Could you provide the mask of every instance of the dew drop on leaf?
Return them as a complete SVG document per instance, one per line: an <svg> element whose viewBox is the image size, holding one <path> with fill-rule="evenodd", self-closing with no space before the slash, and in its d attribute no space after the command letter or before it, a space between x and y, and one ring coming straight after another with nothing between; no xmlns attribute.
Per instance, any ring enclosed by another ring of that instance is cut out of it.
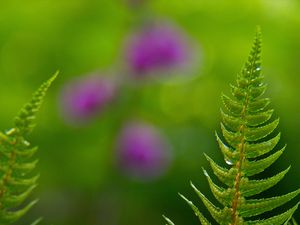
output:
<svg viewBox="0 0 300 225"><path fill-rule="evenodd" d="M226 164L231 165L233 165L233 163L230 159L226 158L225 159Z"/></svg>
<svg viewBox="0 0 300 225"><path fill-rule="evenodd" d="M206 170L203 171L205 176L208 177L209 176Z"/></svg>

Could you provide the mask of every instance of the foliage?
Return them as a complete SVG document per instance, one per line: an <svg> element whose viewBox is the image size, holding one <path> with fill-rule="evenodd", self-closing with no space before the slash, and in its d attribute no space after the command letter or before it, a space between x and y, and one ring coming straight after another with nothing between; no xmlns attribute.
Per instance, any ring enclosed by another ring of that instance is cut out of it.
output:
<svg viewBox="0 0 300 225"><path fill-rule="evenodd" d="M1 154L0 163L0 224L3 225L12 224L23 216L31 208L37 203L37 200L33 200L28 203L25 202L29 196L36 187L39 175L34 171L38 161L34 155L38 148L34 146L27 140L28 135L30 134L34 126L34 120L39 109L43 101L45 95L52 82L56 79L57 73L47 81L41 85L39 89L34 93L30 102L25 105L15 119L14 127L8 130L4 133L0 132L0 156ZM33 223L37 224L40 219Z"/></svg>
<svg viewBox="0 0 300 225"><path fill-rule="evenodd" d="M288 224L290 219L297 208L299 203L288 210L272 217L256 219L259 215L272 210L286 203L297 196L300 192L300 189L284 195L268 198L261 198L253 197L276 185L285 175L290 168L288 168L273 176L260 180L252 177L264 171L280 157L285 149L285 146L278 150L273 150L278 143L280 138L280 134L274 134L279 122L279 119L272 120L273 110L268 108L270 101L268 98L261 97L264 93L266 89L261 72L261 65L260 61L261 51L261 35L258 29L253 46L247 61L242 70L238 75L236 84L231 86L232 98L222 94L222 101L226 109L221 111L221 115L222 119L221 126L224 141L216 134L217 141L226 163L230 168L221 167L209 156L205 155L215 175L224 185L220 186L215 183L206 170L204 172L209 184L212 193L216 199L222 206L222 208L215 205L209 200L191 183L192 187L210 213L212 217L218 224L225 225L239 225L243 224L252 225L267 225L271 224L275 225ZM206 225L211 224L191 201L181 195L182 198L188 203L195 213L202 225ZM169 225L174 225L170 220L165 218ZM295 224L294 220L290 223Z"/></svg>
<svg viewBox="0 0 300 225"><path fill-rule="evenodd" d="M294 218L292 218L289 222L288 224L291 225L298 225L298 224Z"/></svg>

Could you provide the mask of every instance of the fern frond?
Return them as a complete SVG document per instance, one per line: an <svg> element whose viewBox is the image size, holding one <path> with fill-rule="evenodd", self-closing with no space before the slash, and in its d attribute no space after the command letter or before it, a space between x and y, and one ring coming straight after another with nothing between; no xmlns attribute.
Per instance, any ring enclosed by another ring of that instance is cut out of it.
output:
<svg viewBox="0 0 300 225"><path fill-rule="evenodd" d="M13 223L20 218L37 203L37 199L26 203L26 201L29 196L36 187L39 175L34 172L36 166L38 161L34 156L35 152L37 151L37 147L33 147L27 139L28 134L31 132L34 126L34 120L46 93L51 84L55 80L57 73L47 81L41 85L39 89L34 93L32 99L23 107L18 115L15 119L15 126L4 133L0 132L0 225L8 225ZM41 220L38 220L32 224L36 224Z"/></svg>
<svg viewBox="0 0 300 225"><path fill-rule="evenodd" d="M224 225L269 225L296 224L294 220L290 220L299 203L286 211L268 218L262 218L258 220L251 220L255 216L259 216L283 205L293 199L300 193L300 189L284 195L267 198L258 199L252 197L267 190L275 185L284 178L290 167L272 176L264 179L256 180L252 176L261 173L271 166L284 152L285 146L278 150L274 150L280 139L280 133L275 133L279 123L279 119L272 120L274 109L269 109L270 99L262 97L267 87L263 82L260 59L261 55L261 35L258 29L253 46L247 61L238 76L235 84L231 85L231 93L232 97L222 94L222 100L224 107L221 111L221 130L223 138L216 133L217 142L226 162L227 166L223 167L214 162L209 156L205 155L209 163L214 174L224 185L218 186L204 169L204 173L207 178L209 186L213 195L222 207L217 207L209 200L192 184L192 187L210 213L212 218L219 224ZM192 203L185 199L196 213L196 215L202 215ZM201 224L205 224L201 220Z"/></svg>

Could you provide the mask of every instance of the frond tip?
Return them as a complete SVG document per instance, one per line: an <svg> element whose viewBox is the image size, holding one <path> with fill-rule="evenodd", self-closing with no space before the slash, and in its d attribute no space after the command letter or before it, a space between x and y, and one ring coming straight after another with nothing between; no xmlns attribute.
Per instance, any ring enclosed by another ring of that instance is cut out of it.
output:
<svg viewBox="0 0 300 225"><path fill-rule="evenodd" d="M25 135L29 134L32 130L34 126L33 122L35 118L37 112L38 112L41 105L48 89L51 85L58 75L57 71L50 79L43 83L40 87L33 95L31 100L21 109L19 113L15 119L15 128L22 134L20 135Z"/></svg>
<svg viewBox="0 0 300 225"><path fill-rule="evenodd" d="M163 215L163 218L166 220L167 224L165 225L175 225L170 219Z"/></svg>
<svg viewBox="0 0 300 225"><path fill-rule="evenodd" d="M267 85L263 83L263 76L261 73L261 33L258 27L248 59L237 77L236 83L231 85L231 96L222 94L222 102L225 108L221 110L221 131L222 135L216 134L217 142L226 162L227 166L220 166L211 158L205 155L213 172L223 185L219 186L215 183L206 170L204 172L209 184L212 193L215 198L222 206L216 206L207 198L191 183L192 187L201 200L203 204L217 223L223 225L281 225L296 224L296 221L292 219L293 213L297 210L299 203L293 207L286 211L268 218L263 217L258 220L250 220L255 217L278 208L293 199L300 194L300 189L291 192L284 195L258 199L253 197L263 192L276 185L289 171L290 167L270 177L258 180L252 178L252 176L262 173L280 158L284 151L286 146L276 149L280 139L280 133L276 132L279 124L279 119L273 118L273 114L274 110L269 108L270 99L263 97L266 89ZM201 214L196 206L182 195L181 196L191 207L202 225L209 224L208 220Z"/></svg>
<svg viewBox="0 0 300 225"><path fill-rule="evenodd" d="M57 76L57 73L47 81L41 85L39 89L34 93L32 99L23 107L18 115L15 119L15 126L4 133L0 132L0 182L0 225L9 225L16 222L18 220L32 208L37 203L37 199L26 203L27 199L30 195L37 185L38 176L34 171L38 161L34 156L35 152L37 151L37 147L33 147L26 137L31 131L34 125L34 120L48 89ZM37 220L32 224L37 224L41 220Z"/></svg>
<svg viewBox="0 0 300 225"><path fill-rule="evenodd" d="M210 225L209 221L207 220L199 210L193 203L193 202L187 199L186 197L179 193L179 195L191 208L194 212L196 216L197 216L199 220L202 225Z"/></svg>

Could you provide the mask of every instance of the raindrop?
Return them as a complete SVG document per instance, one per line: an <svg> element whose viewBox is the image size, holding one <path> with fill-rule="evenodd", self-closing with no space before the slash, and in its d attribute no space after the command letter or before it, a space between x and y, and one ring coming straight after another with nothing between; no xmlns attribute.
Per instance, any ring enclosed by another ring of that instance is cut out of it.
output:
<svg viewBox="0 0 300 225"><path fill-rule="evenodd" d="M203 170L205 176L208 177L209 177L209 175L206 170Z"/></svg>
<svg viewBox="0 0 300 225"><path fill-rule="evenodd" d="M231 165L233 165L233 163L230 159L226 158L225 159L226 164Z"/></svg>
<svg viewBox="0 0 300 225"><path fill-rule="evenodd" d="M260 71L261 69L262 68L258 67L257 66L256 71Z"/></svg>

